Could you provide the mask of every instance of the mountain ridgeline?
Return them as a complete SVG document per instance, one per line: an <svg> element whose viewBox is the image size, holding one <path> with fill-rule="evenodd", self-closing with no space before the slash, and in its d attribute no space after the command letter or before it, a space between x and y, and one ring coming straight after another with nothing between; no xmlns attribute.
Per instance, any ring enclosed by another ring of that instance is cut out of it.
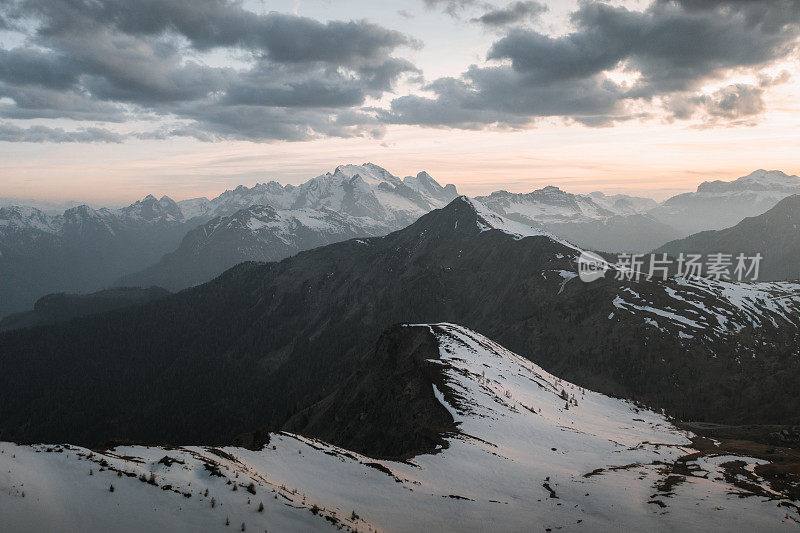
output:
<svg viewBox="0 0 800 533"><path fill-rule="evenodd" d="M682 253L687 254L701 254L707 256L711 254L722 253L731 255L734 262L739 253L751 258L761 253L758 280L800 280L800 194L784 198L774 207L765 213L754 217L747 218L731 228L701 232L682 239L670 242L656 250L657 253L667 253L675 257Z"/></svg>
<svg viewBox="0 0 800 533"><path fill-rule="evenodd" d="M612 276L586 285L575 278L577 249L540 231L502 217L477 202L461 196L442 209L434 210L408 227L384 237L351 240L303 252L277 263L243 263L208 283L151 303L35 329L0 334L0 404L0 439L97 444L113 438L154 443L229 443L235 436L262 427L276 427L300 408L320 399L345 380L387 326L396 323L450 322L464 325L504 344L529 360L584 386L662 407L681 418L736 422L798 421L800 406L795 377L800 368L798 354L799 286L790 283L756 284L744 288L723 282L672 280L665 282L615 281Z"/></svg>
<svg viewBox="0 0 800 533"><path fill-rule="evenodd" d="M134 287L126 287L104 290L89 294L70 294L60 293L48 295L37 300L32 311L13 314L0 320L0 331L27 328L42 325L56 324L78 317L96 314L157 300L171 294L166 290L156 286L145 289Z"/></svg>
<svg viewBox="0 0 800 533"><path fill-rule="evenodd" d="M282 185L274 181L228 190L213 199L200 198L178 201L150 196L123 209L94 209L81 205L56 216L31 207L0 207L0 316L30 309L37 299L49 293L71 292L86 293L114 286L160 286L176 291L208 281L242 261L276 261L311 248L356 237L382 236L405 227L427 212L444 206L458 195L454 185L442 186L424 171L401 179L373 163L342 166L299 185ZM650 199L617 194L572 194L551 186L524 194L499 191L477 199L500 216L557 235L583 248L607 252L645 252L697 231L721 229L736 224L745 217L759 215L789 195L800 192L800 178L775 171L760 170L731 182L703 182L696 192L678 195L660 204Z"/></svg>
<svg viewBox="0 0 800 533"><path fill-rule="evenodd" d="M430 210L442 207L458 195L454 185L441 186L425 172L401 179L374 164L344 165L297 186L269 182L249 188L240 186L211 200L200 198L176 202L165 196L159 200L152 196L121 209L94 209L84 206L69 209L62 215L51 215L34 208L18 207L0 207L0 316L29 309L38 298L52 292L91 292L111 286L160 286L176 290L208 281L239 262L250 260L279 260L306 249L359 236L383 235L405 227Z"/></svg>

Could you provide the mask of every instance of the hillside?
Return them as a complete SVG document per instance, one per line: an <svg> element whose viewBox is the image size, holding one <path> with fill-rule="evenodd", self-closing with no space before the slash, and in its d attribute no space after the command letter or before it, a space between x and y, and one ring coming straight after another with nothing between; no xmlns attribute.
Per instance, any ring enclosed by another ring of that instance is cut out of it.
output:
<svg viewBox="0 0 800 533"><path fill-rule="evenodd" d="M800 279L800 195L793 195L782 200L774 207L762 215L747 218L731 228L715 231L707 231L695 234L683 239L670 242L656 250L657 253L668 253L676 257L681 253L708 255L718 253L732 254L734 258L743 253L748 258L760 253L762 257L759 280L791 280Z"/></svg>
<svg viewBox="0 0 800 533"><path fill-rule="evenodd" d="M176 291L203 283L214 278L233 266L246 261L278 261L302 251L353 238L380 235L389 232L391 228L369 223L361 219L347 217L329 209L312 209L276 210L269 206L254 205L226 217L217 217L189 232L176 250L165 255L158 263L139 272L122 277L117 284L124 286L137 286L160 285Z"/></svg>
<svg viewBox="0 0 800 533"><path fill-rule="evenodd" d="M375 459L316 439L285 432L268 434L265 445L252 450L238 447L123 447L92 451L69 445L0 445L0 508L5 524L15 530L84 529L199 531L231 530L306 531L343 530L409 531L528 530L533 523L546 530L602 531L691 529L700 530L795 531L798 520L796 474L783 474L799 459L797 452L784 448L752 447L747 453L736 452L734 442L712 442L678 429L662 415L566 382L468 328L449 324L396 326L378 344L377 361L368 356L356 370L365 382L391 387L392 361L403 367L411 356L423 372L412 372L403 383L424 385L431 392L424 401L413 395L386 396L377 402L379 390L365 398L354 421L356 391L343 391L323 402L327 411L358 432L372 431L395 443L403 440L379 414L388 410L414 409L409 400L442 412L452 422L433 453L408 457L403 461ZM421 357L413 357L413 345L423 350Z"/></svg>
<svg viewBox="0 0 800 533"><path fill-rule="evenodd" d="M8 316L0 320L0 331L33 327L39 325L48 325L66 321L73 318L105 312L152 301L162 298L170 294L167 290L157 287L143 289L136 287L124 287L126 288L109 289L89 294L70 294L60 293L48 295L37 300L32 311L14 314Z"/></svg>
<svg viewBox="0 0 800 533"><path fill-rule="evenodd" d="M352 240L301 253L278 263L243 263L209 283L145 305L79 319L63 325L0 334L0 399L7 408L0 413L0 439L32 441L60 441L96 445L115 437L148 442L223 444L242 432L278 424L299 407L322 397L345 379L389 323L442 321L459 322L494 338L547 369L597 390L662 407L683 418L717 421L799 422L795 381L800 299L797 284L740 285L708 282L617 282L609 277L587 285L574 278L577 249L529 227L505 219L463 196L405 229L382 238Z"/></svg>
<svg viewBox="0 0 800 533"><path fill-rule="evenodd" d="M166 197L159 199L149 196L123 209L93 209L85 205L69 209L58 215L49 214L34 208L22 207L0 207L0 317L10 313L30 310L38 299L48 294L62 292L89 293L111 286L121 275L149 266L175 247L193 223L183 217L176 203Z"/></svg>

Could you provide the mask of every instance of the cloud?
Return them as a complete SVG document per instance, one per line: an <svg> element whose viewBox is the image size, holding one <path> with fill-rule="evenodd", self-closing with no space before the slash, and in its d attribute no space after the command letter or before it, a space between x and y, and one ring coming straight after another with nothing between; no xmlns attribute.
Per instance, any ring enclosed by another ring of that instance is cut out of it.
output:
<svg viewBox="0 0 800 533"><path fill-rule="evenodd" d="M404 48L417 48L421 45L408 35L365 20L323 22L294 14L256 13L237 0L0 0L0 24L23 34L16 47L0 47L0 118L16 128L6 138L92 138L87 127L73 132L25 129L18 122L33 119L72 119L105 131L108 122L153 121L151 130L132 135L140 139L186 136L204 140L296 141L324 137L382 136L386 123L474 129L488 127L526 129L543 117L556 117L592 126L604 126L640 117L643 113L673 120L698 120L713 124L754 120L765 111L768 87L786 81L786 76L768 77L764 67L795 56L800 35L800 2L787 0L654 0L641 11L592 0L582 0L571 17L569 34L551 35L522 26L545 10L543 3L521 0L497 8L481 0L424 0L427 6L460 16L467 10L484 12L473 21L502 32L486 53L486 62L466 68L460 75L424 82L421 71L398 53ZM401 95L380 109L366 108L374 101L384 102L404 78L419 84L426 93ZM752 74L759 81L753 85L725 84L732 72ZM704 87L712 84L726 87L710 94Z"/></svg>
<svg viewBox="0 0 800 533"><path fill-rule="evenodd" d="M258 50L277 61L286 62L328 61L338 64L356 65L364 61L379 60L399 46L411 44L411 39L402 33L365 21L332 21L323 23L310 18L274 12L261 15L245 9L240 2L220 0L112 0L83 1L58 0L27 0L18 4L14 12L38 16L42 23L39 32L42 36L72 34L98 27L111 28L127 35L156 37L166 34L181 35L190 41L192 47L199 50L236 46L248 50Z"/></svg>
<svg viewBox="0 0 800 533"><path fill-rule="evenodd" d="M185 116L196 121L190 126L173 130L174 135L192 136L200 140L245 140L258 139L263 141L274 140L300 141L323 137L380 137L383 133L383 125L379 124L374 117L365 113L344 109L331 114L305 109L292 109L242 105L199 108L190 113Z"/></svg>
<svg viewBox="0 0 800 533"><path fill-rule="evenodd" d="M764 88L747 84L734 84L718 90L710 94L680 94L667 98L666 107L676 119L687 119L702 116L704 123L712 124L722 121L735 123L744 119L749 119L762 113L766 107L763 98Z"/></svg>
<svg viewBox="0 0 800 533"><path fill-rule="evenodd" d="M537 1L515 1L502 8L490 10L480 17L472 19L473 22L477 22L490 27L501 27L533 20L548 10L547 6Z"/></svg>
<svg viewBox="0 0 800 533"><path fill-rule="evenodd" d="M545 84L532 83L508 66L488 67L481 68L473 66L459 78L445 78L437 80L424 88L436 94L434 98L415 96L400 97L394 100L389 111L381 113L382 120L393 123L478 129L485 125L503 126L517 129L526 128L538 117L555 116L569 117L580 122L593 125L606 124L631 118L620 102L622 92L619 87L599 77Z"/></svg>
<svg viewBox="0 0 800 533"><path fill-rule="evenodd" d="M124 105L98 100L78 91L68 90L53 90L35 86L16 86L4 84L0 84L0 95L12 100L14 104L0 104L0 116L10 119L31 119L38 118L53 119L64 118L81 121L121 122L130 117Z"/></svg>
<svg viewBox="0 0 800 533"><path fill-rule="evenodd" d="M704 85L723 80L730 72L743 70L758 74L762 68L796 53L800 31L800 13L795 2L776 0L746 2L717 0L710 3L657 0L641 12L600 2L582 2L570 18L575 30L559 37L517 27L510 29L488 49L487 59L498 65L472 66L459 77L437 80L423 87L434 96L411 96L396 98L382 118L389 122L435 126L473 128L488 125L519 127L542 117L560 117L594 126L611 124L640 116L634 104L657 106L660 99L673 101L667 112L678 119L700 116L717 121L757 115L765 110L762 88L736 86L707 97L701 90ZM631 81L624 83L606 74L611 71L626 73ZM777 18L769 8L780 10L781 16Z"/></svg>
<svg viewBox="0 0 800 533"><path fill-rule="evenodd" d="M423 0L427 7L435 9L441 9L452 16L457 17L465 8L480 5L486 6L487 4L478 0Z"/></svg>
<svg viewBox="0 0 800 533"><path fill-rule="evenodd" d="M124 137L118 134L105 129L91 127L76 131L67 131L61 128L52 128L39 125L22 128L6 122L0 122L0 141L40 143L44 142L57 143L86 143L90 142L119 143L123 142Z"/></svg>
<svg viewBox="0 0 800 533"><path fill-rule="evenodd" d="M184 130L199 138L241 138L256 141L277 139L298 140L319 136L352 134L357 128L342 126L340 117L364 104L367 98L379 98L406 75L419 75L419 70L410 62L392 55L400 47L416 47L420 44L404 34L364 20L320 22L306 17L279 13L259 14L246 10L240 2L221 0L142 0L135 2L116 0L12 0L0 2L0 16L26 28L26 44L12 49L0 49L0 94L14 102L0 105L0 117L17 119L34 118L69 118L79 120L110 121L159 117L199 121ZM228 124L247 121L210 117L238 117L244 108L252 116L274 121L271 125L246 127L235 133ZM237 68L212 66L203 61L204 54L216 51L241 57ZM374 131L374 116L362 129ZM203 127L210 128L204 135L197 132Z"/></svg>

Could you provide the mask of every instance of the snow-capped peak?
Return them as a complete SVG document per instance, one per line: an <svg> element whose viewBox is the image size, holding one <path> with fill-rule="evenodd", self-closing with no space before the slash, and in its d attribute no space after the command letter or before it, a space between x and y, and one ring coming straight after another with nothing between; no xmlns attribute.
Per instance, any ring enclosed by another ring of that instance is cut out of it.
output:
<svg viewBox="0 0 800 533"><path fill-rule="evenodd" d="M490 209L480 201L461 195L458 200L467 203L475 212L477 216L477 223L478 227L481 231L498 230L513 236L516 239L539 236L548 238L577 251L582 251L581 249L566 241L539 227L533 226L507 218Z"/></svg>
<svg viewBox="0 0 800 533"><path fill-rule="evenodd" d="M58 231L63 222L59 223L59 218L49 215L42 211L33 207L17 206L10 206L6 207L0 207L0 230L7 229L23 230L28 228L48 233L54 233Z"/></svg>
<svg viewBox="0 0 800 533"><path fill-rule="evenodd" d="M371 186L377 186L383 183L388 183L395 186L400 183L400 179L393 175L383 168L371 163L365 163L361 165L348 164L337 166L333 174L328 173L324 176L330 176L334 178L340 178L351 179L358 175L366 183Z"/></svg>

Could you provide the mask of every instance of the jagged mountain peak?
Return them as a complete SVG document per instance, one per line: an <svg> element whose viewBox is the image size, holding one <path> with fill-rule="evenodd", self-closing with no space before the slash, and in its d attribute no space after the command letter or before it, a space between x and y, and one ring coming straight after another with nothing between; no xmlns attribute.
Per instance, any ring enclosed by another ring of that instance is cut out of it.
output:
<svg viewBox="0 0 800 533"><path fill-rule="evenodd" d="M142 199L135 202L128 206L117 211L117 212L123 219L143 221L148 223L165 222L178 222L184 220L184 215L179 204L164 194L159 200L153 194L149 194Z"/></svg>
<svg viewBox="0 0 800 533"><path fill-rule="evenodd" d="M23 230L28 228L49 233L53 233L59 230L61 217L54 217L34 207L18 206L8 206L6 207L0 207L0 231L7 229Z"/></svg>
<svg viewBox="0 0 800 533"><path fill-rule="evenodd" d="M709 230L721 230L732 227L746 218L761 215L773 207L782 199L793 194L800 194L800 177L789 175L781 171L760 169L732 181L707 181L698 186L697 191L679 194L668 199L649 213L659 220L679 230L678 238Z"/></svg>
<svg viewBox="0 0 800 533"><path fill-rule="evenodd" d="M344 179L351 179L356 176L360 176L363 181L373 186L377 186L383 183L388 183L395 185L401 183L400 179L381 167L371 163L365 163L361 165L348 164L336 166L335 172L326 174L323 176Z"/></svg>
<svg viewBox="0 0 800 533"><path fill-rule="evenodd" d="M615 213L599 205L590 197L569 193L555 186L548 186L526 193L513 193L506 191L498 191L487 196L476 198L484 203L492 210L518 221L530 224L545 224L553 222L558 222L582 220L600 220L612 217Z"/></svg>
<svg viewBox="0 0 800 533"><path fill-rule="evenodd" d="M107 208L96 209L84 204L65 210L63 217L66 221L91 220L96 220L108 218L112 214Z"/></svg>
<svg viewBox="0 0 800 533"><path fill-rule="evenodd" d="M498 231L518 240L528 237L543 237L568 248L572 250L580 250L576 246L555 236L538 226L534 226L510 219L492 210L480 201L461 194L443 208L434 211L420 218L418 223L409 227L408 231L419 232L418 225L422 228L425 233L447 234L451 232L463 234L475 235L491 231Z"/></svg>
<svg viewBox="0 0 800 533"><path fill-rule="evenodd" d="M449 202L458 195L455 185L449 184L443 186L434 179L430 174L425 171L421 171L415 176L408 176L403 179L403 184L415 191L425 196L441 201Z"/></svg>

